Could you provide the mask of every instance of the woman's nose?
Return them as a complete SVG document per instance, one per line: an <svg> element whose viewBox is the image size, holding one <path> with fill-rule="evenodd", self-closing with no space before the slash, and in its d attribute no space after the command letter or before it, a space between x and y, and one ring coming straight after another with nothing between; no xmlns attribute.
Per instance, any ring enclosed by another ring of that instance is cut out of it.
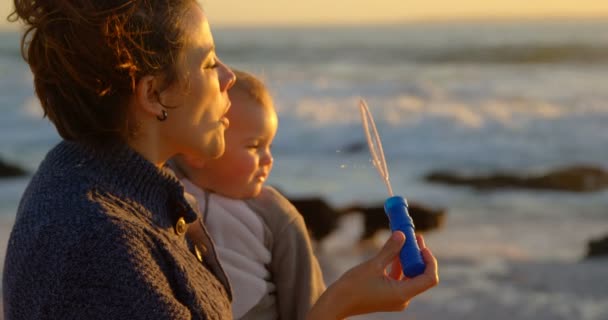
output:
<svg viewBox="0 0 608 320"><path fill-rule="evenodd" d="M220 66L219 67L219 73L220 89L223 93L224 92L228 90L233 86L236 81L236 76L229 67L222 62L219 62Z"/></svg>

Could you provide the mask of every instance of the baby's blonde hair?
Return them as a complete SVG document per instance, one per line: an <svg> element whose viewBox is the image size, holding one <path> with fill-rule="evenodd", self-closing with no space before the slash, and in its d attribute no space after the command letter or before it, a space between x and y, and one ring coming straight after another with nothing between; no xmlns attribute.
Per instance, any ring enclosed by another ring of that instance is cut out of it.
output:
<svg viewBox="0 0 608 320"><path fill-rule="evenodd" d="M232 70L236 77L236 81L232 88L229 89L229 92L237 92L243 94L252 99L256 102L262 106L274 109L273 101L271 96L267 88L263 82L257 77L247 72L236 69Z"/></svg>

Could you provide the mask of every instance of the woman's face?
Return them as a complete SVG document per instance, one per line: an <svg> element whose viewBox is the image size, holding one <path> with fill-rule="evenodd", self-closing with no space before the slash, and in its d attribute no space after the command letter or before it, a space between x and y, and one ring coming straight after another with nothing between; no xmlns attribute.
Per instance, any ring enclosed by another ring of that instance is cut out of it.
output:
<svg viewBox="0 0 608 320"><path fill-rule="evenodd" d="M161 134L165 144L169 146L173 155L178 153L202 159L210 159L219 157L225 150L224 131L229 125L226 114L230 106L227 90L234 84L235 76L229 68L219 60L216 55L213 38L206 18L201 8L194 4L184 18L185 35L189 38L185 50L185 59L181 71L185 73L186 83L178 83L159 94L159 99L163 104L174 108L168 109L168 116Z"/></svg>

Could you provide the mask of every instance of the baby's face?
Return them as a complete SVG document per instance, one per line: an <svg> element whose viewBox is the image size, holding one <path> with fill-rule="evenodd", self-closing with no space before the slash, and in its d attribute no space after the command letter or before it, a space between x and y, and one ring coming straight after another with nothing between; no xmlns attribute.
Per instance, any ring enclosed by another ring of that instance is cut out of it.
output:
<svg viewBox="0 0 608 320"><path fill-rule="evenodd" d="M258 195L272 168L273 162L271 151L271 144L276 134L278 123L277 115L272 106L263 106L254 100L238 92L230 92L230 98L233 104L227 115L230 122L229 128L225 132L226 149L223 155L217 159L206 161L203 170L205 171L204 178L206 187L211 190L227 197L241 199L253 197Z"/></svg>

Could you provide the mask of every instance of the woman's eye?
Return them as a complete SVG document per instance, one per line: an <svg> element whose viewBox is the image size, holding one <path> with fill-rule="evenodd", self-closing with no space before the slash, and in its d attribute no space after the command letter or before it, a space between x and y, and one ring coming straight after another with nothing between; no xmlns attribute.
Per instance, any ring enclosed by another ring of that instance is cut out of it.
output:
<svg viewBox="0 0 608 320"><path fill-rule="evenodd" d="M216 60L213 61L207 64L204 68L205 69L213 69L218 67L218 64Z"/></svg>

